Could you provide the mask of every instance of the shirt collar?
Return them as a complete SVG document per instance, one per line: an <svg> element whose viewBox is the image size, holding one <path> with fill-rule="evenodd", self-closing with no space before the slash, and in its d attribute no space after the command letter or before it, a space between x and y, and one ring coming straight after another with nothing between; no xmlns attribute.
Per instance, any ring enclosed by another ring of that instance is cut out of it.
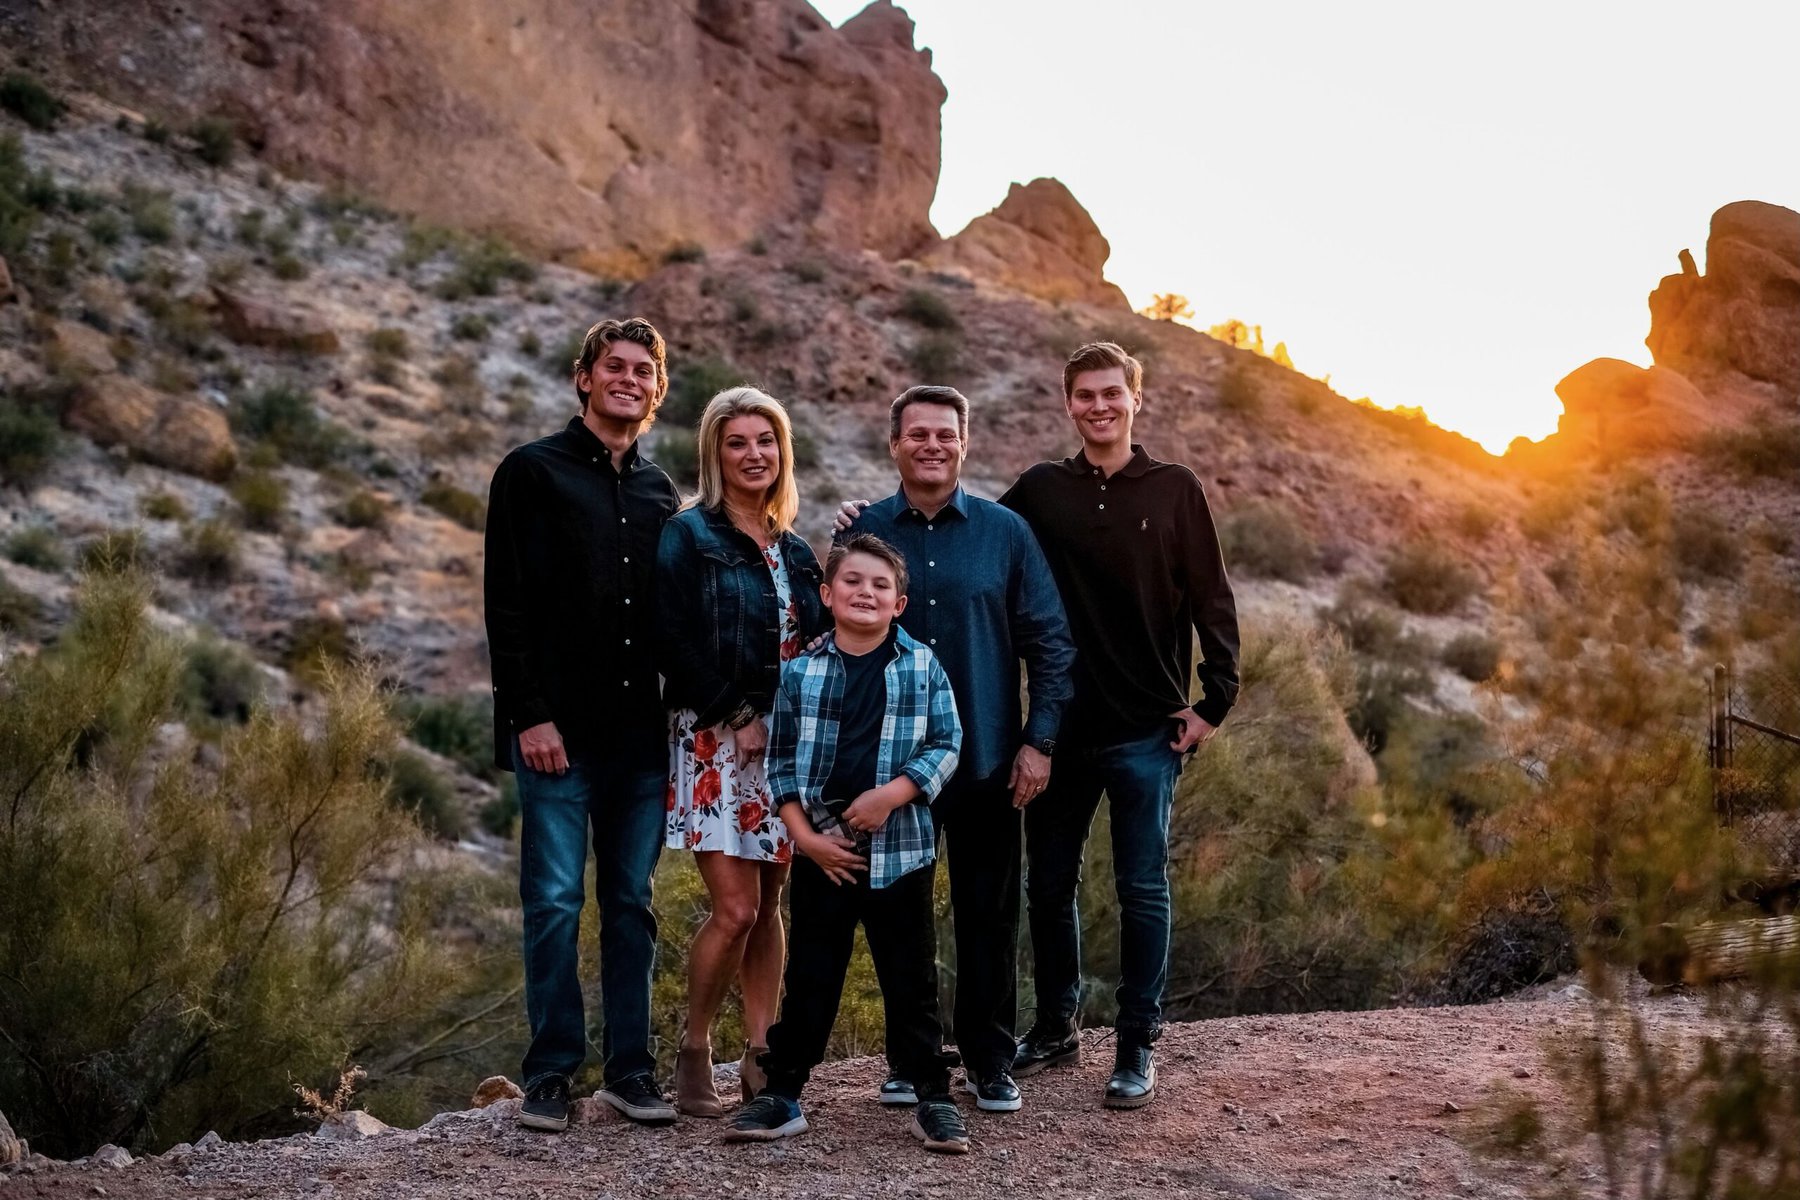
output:
<svg viewBox="0 0 1800 1200"><path fill-rule="evenodd" d="M591 430L580 415L575 415L564 430L579 443L579 452L613 466L621 474L636 467L639 457L639 443L635 438L624 454L615 461L611 450Z"/></svg>
<svg viewBox="0 0 1800 1200"><path fill-rule="evenodd" d="M959 484L953 492L945 505L931 520L940 519L952 511L961 518L967 519L967 509L964 489ZM924 513L912 506L906 496L902 485L893 496L900 515L914 515L918 518L924 518Z"/></svg>
<svg viewBox="0 0 1800 1200"><path fill-rule="evenodd" d="M1132 456L1116 475L1134 478L1141 476L1148 471L1153 461L1140 444L1132 443ZM1071 470L1078 474L1087 475L1097 470L1088 459L1084 448L1073 457L1065 461Z"/></svg>
<svg viewBox="0 0 1800 1200"><path fill-rule="evenodd" d="M901 650L901 639L905 634L896 618L890 624L889 630L883 643L869 653L876 653L886 649L889 653L889 657L897 657ZM827 632L814 652L822 656L828 652L841 659L846 655L838 648L835 629Z"/></svg>

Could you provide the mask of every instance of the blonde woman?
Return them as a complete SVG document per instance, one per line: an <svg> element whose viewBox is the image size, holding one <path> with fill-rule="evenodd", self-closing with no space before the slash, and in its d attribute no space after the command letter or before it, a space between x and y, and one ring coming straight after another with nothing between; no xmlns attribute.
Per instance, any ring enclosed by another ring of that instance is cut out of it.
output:
<svg viewBox="0 0 1800 1200"><path fill-rule="evenodd" d="M677 1109L691 1116L718 1117L723 1109L713 1085L710 1027L734 978L741 978L747 1048L739 1066L747 1099L763 1082L755 1057L766 1048L767 1028L774 1021L786 945L778 901L792 855L792 840L773 807L764 772L767 724L782 665L824 628L819 565L811 548L791 530L798 508L789 418L780 402L752 387L737 387L714 396L702 416L698 432L699 496L663 527L657 565L660 658L672 731L665 845L693 852L710 897L710 913L689 948L688 1012L676 1067Z"/></svg>

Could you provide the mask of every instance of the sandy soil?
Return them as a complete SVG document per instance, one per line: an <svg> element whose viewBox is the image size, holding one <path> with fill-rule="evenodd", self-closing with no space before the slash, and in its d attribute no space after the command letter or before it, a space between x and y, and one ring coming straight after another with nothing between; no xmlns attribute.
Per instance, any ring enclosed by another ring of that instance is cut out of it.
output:
<svg viewBox="0 0 1800 1200"><path fill-rule="evenodd" d="M1082 1064L1025 1080L1026 1108L1012 1115L980 1114L963 1094L975 1142L966 1157L927 1155L907 1133L910 1117L875 1103L883 1063L869 1057L823 1067L805 1099L812 1132L774 1146L725 1146L717 1123L689 1120L659 1130L633 1127L597 1104L581 1106L587 1119L561 1135L533 1134L512 1123L512 1103L440 1117L429 1127L341 1143L313 1134L140 1161L123 1168L65 1166L0 1177L0 1197L212 1197L242 1200L283 1197L596 1197L956 1197L1171 1197L1336 1200L1374 1196L1523 1198L1547 1183L1581 1196L1602 1191L1593 1163L1576 1159L1553 1166L1486 1159L1470 1149L1502 1086L1537 1098L1552 1120L1568 1109L1547 1069L1547 1053L1592 1031L1589 1007L1566 992L1539 999L1470 1007L1234 1018L1171 1027L1159 1048L1159 1100L1138 1112L1107 1112L1098 1101L1112 1058L1108 1034L1089 1032ZM1670 995L1644 1003L1651 1028L1677 1036L1705 1022L1701 1000Z"/></svg>

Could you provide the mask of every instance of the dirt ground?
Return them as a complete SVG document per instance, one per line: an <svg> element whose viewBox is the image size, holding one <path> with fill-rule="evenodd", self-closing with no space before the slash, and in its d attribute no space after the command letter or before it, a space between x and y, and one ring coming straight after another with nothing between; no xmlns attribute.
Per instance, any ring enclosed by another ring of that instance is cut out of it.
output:
<svg viewBox="0 0 1800 1200"><path fill-rule="evenodd" d="M819 1072L804 1101L813 1130L797 1139L768 1146L726 1146L718 1122L687 1120L659 1129L633 1127L596 1103L564 1135L531 1134L512 1123L513 1102L438 1118L428 1127L342 1142L314 1134L142 1160L125 1167L63 1166L0 1177L0 1200L46 1197L386 1198L737 1197L1107 1197L1359 1200L1369 1197L1525 1197L1549 1184L1566 1194L1599 1195L1604 1189L1592 1162L1524 1163L1486 1159L1471 1149L1502 1088L1533 1096L1553 1122L1569 1110L1548 1070L1547 1053L1590 1033L1591 1015L1578 990L1562 989L1536 999L1469 1007L1233 1018L1170 1027L1158 1049L1159 1099L1135 1113L1104 1110L1099 1096L1113 1056L1108 1033L1087 1033L1082 1064L1024 1080L1025 1108L1017 1114L984 1115L960 1092L975 1142L968 1156L930 1156L908 1135L909 1115L876 1104L883 1064L873 1057L830 1064ZM1643 1002L1652 1029L1676 1035L1705 1023L1701 1000L1677 995Z"/></svg>

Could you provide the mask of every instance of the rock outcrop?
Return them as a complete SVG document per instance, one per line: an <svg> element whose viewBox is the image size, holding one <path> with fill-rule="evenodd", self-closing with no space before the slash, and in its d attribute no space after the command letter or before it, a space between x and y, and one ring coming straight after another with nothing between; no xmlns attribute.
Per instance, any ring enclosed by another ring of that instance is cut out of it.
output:
<svg viewBox="0 0 1800 1200"><path fill-rule="evenodd" d="M25 1148L6 1119L4 1113L0 1113L0 1165L7 1165L19 1162L25 1153Z"/></svg>
<svg viewBox="0 0 1800 1200"><path fill-rule="evenodd" d="M84 381L75 392L64 415L65 424L103 446L120 446L144 460L207 479L222 480L230 475L237 462L236 447L225 414L198 396L163 394L138 381L119 374L106 374Z"/></svg>
<svg viewBox="0 0 1800 1200"><path fill-rule="evenodd" d="M1103 268L1111 253L1110 245L1086 210L1060 181L1042 177L1026 185L1012 184L1004 201L927 254L928 263L960 269L991 283L1053 301L1069 300L1129 310L1124 292L1103 277Z"/></svg>
<svg viewBox="0 0 1800 1200"><path fill-rule="evenodd" d="M523 0L502 6L479 0L400 5L373 0L294 0L275 6L239 0L64 0L54 5L14 6L7 32L33 59L177 127L202 118L227 119L266 160L437 222L493 232L532 250L596 269L639 273L678 244L734 245L761 233L807 232L838 246L900 257L936 240L927 214L938 181L940 108L946 94L904 11L880 0L836 30L803 0L699 0L687 5L646 5L630 0Z"/></svg>
<svg viewBox="0 0 1800 1200"><path fill-rule="evenodd" d="M1646 342L1657 364L1679 370L1717 400L1715 393L1739 390L1744 382L1761 386L1762 398L1800 408L1800 213L1771 204L1742 200L1715 212L1707 244L1707 271L1700 275L1691 256L1683 251L1682 272L1665 277L1650 297L1651 330Z"/></svg>
<svg viewBox="0 0 1800 1200"><path fill-rule="evenodd" d="M1565 407L1556 432L1567 450L1613 458L1679 444L1713 427L1716 422L1709 399L1679 373L1661 366L1644 368L1615 358L1594 359L1563 378L1554 388Z"/></svg>

